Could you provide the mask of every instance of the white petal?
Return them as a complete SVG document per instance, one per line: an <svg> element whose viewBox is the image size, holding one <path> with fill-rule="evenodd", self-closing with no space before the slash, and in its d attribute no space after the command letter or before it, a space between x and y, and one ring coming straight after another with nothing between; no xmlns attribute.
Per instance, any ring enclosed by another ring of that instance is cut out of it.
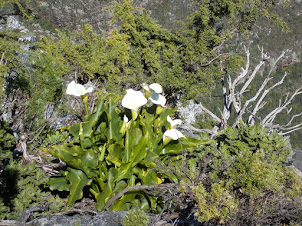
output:
<svg viewBox="0 0 302 226"><path fill-rule="evenodd" d="M77 83L76 85L75 81L73 81L69 83L67 87L66 93L70 95L79 96L81 95L77 87Z"/></svg>
<svg viewBox="0 0 302 226"><path fill-rule="evenodd" d="M123 121L127 123L128 123L129 120L127 116L125 115L124 114Z"/></svg>
<svg viewBox="0 0 302 226"><path fill-rule="evenodd" d="M178 119L174 120L171 122L171 127L174 128L177 126L182 124L182 120Z"/></svg>
<svg viewBox="0 0 302 226"><path fill-rule="evenodd" d="M166 130L163 135L163 139L165 140L165 137L169 137L174 140L176 140L180 138L185 137L181 132L175 129L169 129L171 130Z"/></svg>
<svg viewBox="0 0 302 226"><path fill-rule="evenodd" d="M143 94L142 92L136 91L132 89L128 89L127 92L122 101L122 106L128 109L135 110L136 110L140 107L146 104L147 102L147 100Z"/></svg>
<svg viewBox="0 0 302 226"><path fill-rule="evenodd" d="M80 95L85 95L87 92L86 88L82 85L80 84L76 84L76 88L78 91Z"/></svg>
<svg viewBox="0 0 302 226"><path fill-rule="evenodd" d="M142 83L141 86L144 90L149 91L150 91L149 87L146 83Z"/></svg>
<svg viewBox="0 0 302 226"><path fill-rule="evenodd" d="M166 98L164 96L157 93L152 93L149 99L153 102L152 103L159 105L162 105L160 106L165 107L166 102Z"/></svg>
<svg viewBox="0 0 302 226"><path fill-rule="evenodd" d="M163 89L161 85L157 83L152 83L154 84L149 85L149 88L156 93L162 93L163 91Z"/></svg>
<svg viewBox="0 0 302 226"><path fill-rule="evenodd" d="M94 90L93 87L89 87L86 91L88 93L92 92Z"/></svg>
<svg viewBox="0 0 302 226"><path fill-rule="evenodd" d="M170 116L167 116L167 120L170 124L172 129L173 129L177 126L182 124L182 120L178 119L172 120Z"/></svg>

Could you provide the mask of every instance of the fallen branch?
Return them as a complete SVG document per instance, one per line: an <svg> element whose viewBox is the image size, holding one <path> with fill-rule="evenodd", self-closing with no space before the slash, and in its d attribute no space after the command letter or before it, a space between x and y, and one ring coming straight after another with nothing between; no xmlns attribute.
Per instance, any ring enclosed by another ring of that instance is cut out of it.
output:
<svg viewBox="0 0 302 226"><path fill-rule="evenodd" d="M72 214L74 213L79 214L84 216L88 214L86 213L90 214L97 215L97 212L92 210L86 209L82 210L84 209L79 209L71 208L67 210L62 212L56 213L56 215L67 215Z"/></svg>
<svg viewBox="0 0 302 226"><path fill-rule="evenodd" d="M151 190L159 188L172 188L178 186L178 184L160 184L156 185L136 185L127 187L112 197L108 200L104 207L105 210L108 210L111 205L118 199L122 197L126 192L133 190Z"/></svg>

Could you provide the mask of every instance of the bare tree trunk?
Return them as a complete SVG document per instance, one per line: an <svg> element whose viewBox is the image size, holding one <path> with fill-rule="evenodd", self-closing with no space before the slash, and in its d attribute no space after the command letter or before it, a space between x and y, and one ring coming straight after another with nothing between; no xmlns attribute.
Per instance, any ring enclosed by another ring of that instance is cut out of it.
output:
<svg viewBox="0 0 302 226"><path fill-rule="evenodd" d="M250 55L249 48L244 46L244 50L246 55L246 63L244 69L242 66L241 70L233 80L229 72L222 80L222 89L224 101L223 111L221 112L221 116L220 118L201 104L200 105L201 110L211 116L214 121L220 122L220 129L225 130L229 125L229 121L232 111L236 114L235 121L231 127L239 127L242 125L254 125L256 119L259 119L259 123L266 128L277 132L282 135L288 134L297 130L302 129L302 123L292 125L294 119L302 115L302 112L291 117L287 124L283 125L274 124L274 121L277 115L286 109L288 116L292 110L290 106L294 98L302 93L302 88L297 89L291 96L288 92L284 101L279 100L279 106L274 109L263 118L257 117L258 112L266 105L265 99L267 94L282 84L287 75L287 72L283 75L282 79L269 87L268 84L273 78L272 73L276 68L277 63L284 57L285 51L280 54L275 60L270 58L263 50L263 48L258 47L261 54L261 58L257 64L252 70L250 67ZM247 92L252 83L260 72L260 69L268 62L271 64L270 69L264 80L254 96L244 102L243 101L244 94ZM244 123L243 119L244 117L248 119ZM239 84L243 84L240 90L239 88ZM209 130L213 132L214 134L214 130ZM217 130L215 132L217 135Z"/></svg>

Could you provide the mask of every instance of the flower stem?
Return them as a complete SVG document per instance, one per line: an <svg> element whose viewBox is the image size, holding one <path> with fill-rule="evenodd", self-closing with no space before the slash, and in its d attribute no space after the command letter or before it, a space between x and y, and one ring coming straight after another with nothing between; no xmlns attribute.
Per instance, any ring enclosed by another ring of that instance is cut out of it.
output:
<svg viewBox="0 0 302 226"><path fill-rule="evenodd" d="M87 106L88 99L88 95L83 95L81 96L83 100L85 106L86 114L87 116L89 114L88 109L88 104Z"/></svg>

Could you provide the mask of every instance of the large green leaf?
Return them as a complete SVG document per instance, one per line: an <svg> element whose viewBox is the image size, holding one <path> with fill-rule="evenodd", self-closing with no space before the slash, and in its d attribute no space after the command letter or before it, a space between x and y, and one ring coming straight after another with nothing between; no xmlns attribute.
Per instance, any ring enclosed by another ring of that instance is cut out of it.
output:
<svg viewBox="0 0 302 226"><path fill-rule="evenodd" d="M132 153L134 146L138 144L142 137L142 133L140 129L133 126L132 126L126 131L125 142L125 149L124 154L122 159L123 163L126 163L130 161L130 157Z"/></svg>
<svg viewBox="0 0 302 226"><path fill-rule="evenodd" d="M108 107L106 110L108 121L108 126L105 132L107 139L109 140L113 139L118 142L121 142L121 139L123 136L124 135L119 132L122 124L122 120L118 113L119 110L118 109L116 106L116 105L112 99L113 98L110 98L108 103L105 104L109 106Z"/></svg>
<svg viewBox="0 0 302 226"><path fill-rule="evenodd" d="M83 193L82 191L85 185L90 185L92 181L92 179L89 179L81 170L77 170L69 167L67 169L68 171L67 178L70 184L70 193L67 200L67 204L65 205L69 206L73 205L75 202L83 197Z"/></svg>
<svg viewBox="0 0 302 226"><path fill-rule="evenodd" d="M143 184L150 185L159 184L160 180L160 179L157 175L154 170L148 168L145 172L140 178L141 179Z"/></svg>
<svg viewBox="0 0 302 226"><path fill-rule="evenodd" d="M96 106L92 114L90 114L85 117L85 121L91 123L92 127L93 125L95 129L98 125L96 125L100 117L100 116L105 109L103 97L102 99L98 94L98 100L96 104Z"/></svg>
<svg viewBox="0 0 302 226"><path fill-rule="evenodd" d="M147 150L147 154L143 161L141 163L145 165L146 167L150 167L153 168L157 165L155 163L159 156L157 156L159 155L149 150L148 152Z"/></svg>
<svg viewBox="0 0 302 226"><path fill-rule="evenodd" d="M74 168L83 170L89 178L90 177L96 176L94 170L96 170L98 166L98 161L97 154L91 149L85 150L80 147L80 146L64 144L65 145L55 145L48 149L41 149L44 151L63 161L68 165Z"/></svg>
<svg viewBox="0 0 302 226"><path fill-rule="evenodd" d="M122 163L120 168L118 170L118 176L116 179L116 181L118 181L124 178L127 178L131 176L132 172L132 168L142 160L146 157L147 151L145 144L146 144L148 137L148 133L146 133L140 140L138 144L134 146L130 157L131 161L128 163Z"/></svg>
<svg viewBox="0 0 302 226"><path fill-rule="evenodd" d="M48 185L49 185L51 190L68 191L69 191L69 188L68 181L65 175L61 172L59 175L55 176L49 178Z"/></svg>
<svg viewBox="0 0 302 226"><path fill-rule="evenodd" d="M115 164L115 166L119 167L121 164L122 163L121 158L123 154L124 150L124 147L117 143L113 143L115 144L111 144L108 148L108 152L109 154L106 159L114 164Z"/></svg>
<svg viewBox="0 0 302 226"><path fill-rule="evenodd" d="M114 179L116 178L117 174L117 169L116 169L112 167L112 168L109 169L107 176L107 180L106 182L102 182L103 184L102 186L103 188L101 192L96 194L95 197L97 201L96 209L100 211L103 210L104 207L109 198L112 196L114 187Z"/></svg>

